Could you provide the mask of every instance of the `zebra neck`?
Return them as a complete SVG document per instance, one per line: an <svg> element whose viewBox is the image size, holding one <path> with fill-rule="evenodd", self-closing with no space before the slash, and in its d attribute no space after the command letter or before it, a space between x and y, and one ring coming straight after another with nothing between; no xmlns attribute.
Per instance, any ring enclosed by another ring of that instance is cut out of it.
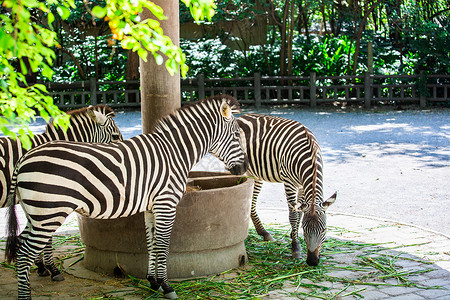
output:
<svg viewBox="0 0 450 300"><path fill-rule="evenodd" d="M33 148L48 142L52 140L54 140L48 132L45 132L41 134L35 134L32 139L32 148Z"/></svg>
<svg viewBox="0 0 450 300"><path fill-rule="evenodd" d="M177 163L187 174L208 152L216 133L214 129L213 123L207 122L203 117L201 121L192 119L192 114L188 111L179 110L174 114L166 118L158 124L155 134L157 134L162 138L170 151L173 158L177 159Z"/></svg>

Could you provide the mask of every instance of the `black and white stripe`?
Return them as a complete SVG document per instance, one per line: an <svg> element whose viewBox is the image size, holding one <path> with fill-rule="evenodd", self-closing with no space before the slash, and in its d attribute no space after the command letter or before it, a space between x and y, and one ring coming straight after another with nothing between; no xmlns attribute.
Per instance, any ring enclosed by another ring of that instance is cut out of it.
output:
<svg viewBox="0 0 450 300"><path fill-rule="evenodd" d="M265 240L273 240L272 236L264 228L257 214L256 209L257 198L261 190L263 181L284 183L285 191L289 209L289 218L291 225L292 255L298 259L301 255L300 246L298 238L299 223L303 213L302 227L307 248L307 264L312 265L317 265L319 260L320 252L326 233L326 222L325 209L334 202L336 195L323 202L322 184L322 159L319 145L315 137L305 126L298 122L278 117L258 114L246 114L238 118L238 122L245 135L246 151L249 161L248 175L256 176L252 201L251 217L258 234L263 236Z"/></svg>
<svg viewBox="0 0 450 300"><path fill-rule="evenodd" d="M53 140L61 140L96 143L108 143L122 140L121 134L113 119L115 115L113 110L109 107L104 105L97 105L67 112L70 116L70 126L66 132L60 128L56 128L52 123L48 123L45 132L41 134L37 134L32 137L32 148L36 147ZM13 139L6 137L0 137L0 208L7 206L7 197L11 182L11 178L16 162L28 151L23 148L19 139Z"/></svg>
<svg viewBox="0 0 450 300"><path fill-rule="evenodd" d="M149 255L149 264L148 279L155 290L162 288L166 297L173 298L177 295L167 281L166 263L172 227L175 217L177 205L185 190L189 171L201 158L209 152L221 159L232 173L241 174L246 171L247 161L240 143L240 129L232 113L232 107L238 108L237 100L229 96L214 96L195 104L181 109L160 121L153 133L140 135L124 141L112 144L93 144L69 142L51 142L34 149L26 154L16 167L13 179L17 186L16 193L29 221L26 228L22 233L20 246L16 253L15 246L17 241L15 232L9 232L6 252L10 260L17 253L17 267L19 286L19 298L30 298L28 274L32 260L43 248L53 233L64 221L69 214L75 211L85 216L100 219L109 219L129 216L144 211ZM9 224L14 231L14 211L12 207Z"/></svg>
<svg viewBox="0 0 450 300"><path fill-rule="evenodd" d="M113 119L115 115L113 110L109 107L105 105L97 105L67 112L70 116L70 123L67 131L55 127L52 122L47 124L45 133L34 135L31 140L33 148L53 140L63 140L85 142L104 143L116 142L123 139L121 134ZM0 137L0 208L7 206L7 195L11 185L11 177L15 166L18 161L27 151L23 148L19 139L13 139L6 137ZM38 267L38 275L43 276L51 275L52 280L60 281L64 279L58 268L54 265L52 253L52 243L51 239L43 252L43 255L39 255L35 262Z"/></svg>

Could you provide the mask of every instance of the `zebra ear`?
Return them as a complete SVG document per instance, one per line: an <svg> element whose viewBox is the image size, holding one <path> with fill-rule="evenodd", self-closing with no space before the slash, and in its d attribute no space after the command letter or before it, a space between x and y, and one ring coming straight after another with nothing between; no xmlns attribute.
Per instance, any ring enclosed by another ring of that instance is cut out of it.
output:
<svg viewBox="0 0 450 300"><path fill-rule="evenodd" d="M324 210L327 210L329 206L335 202L337 196L337 192L335 192L332 196L322 203L322 208L323 206Z"/></svg>
<svg viewBox="0 0 450 300"><path fill-rule="evenodd" d="M228 103L227 103L226 99L223 99L220 109L221 113L224 118L229 119L232 117L232 110Z"/></svg>
<svg viewBox="0 0 450 300"><path fill-rule="evenodd" d="M87 111L87 114L92 120L100 125L104 125L107 119L107 117L101 113L92 109L94 107L90 106L89 106L86 111Z"/></svg>

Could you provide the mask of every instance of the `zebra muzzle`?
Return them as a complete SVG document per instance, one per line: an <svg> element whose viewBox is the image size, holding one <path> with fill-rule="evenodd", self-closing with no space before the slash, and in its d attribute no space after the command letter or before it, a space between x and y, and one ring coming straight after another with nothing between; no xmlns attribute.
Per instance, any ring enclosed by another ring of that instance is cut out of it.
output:
<svg viewBox="0 0 450 300"><path fill-rule="evenodd" d="M245 161L241 164L235 165L228 170L234 175L240 175L244 174L247 170L248 166L248 161L246 158Z"/></svg>
<svg viewBox="0 0 450 300"><path fill-rule="evenodd" d="M317 249L313 252L312 252L309 250L307 250L307 256L306 263L310 266L316 266L319 264L320 256L318 249Z"/></svg>

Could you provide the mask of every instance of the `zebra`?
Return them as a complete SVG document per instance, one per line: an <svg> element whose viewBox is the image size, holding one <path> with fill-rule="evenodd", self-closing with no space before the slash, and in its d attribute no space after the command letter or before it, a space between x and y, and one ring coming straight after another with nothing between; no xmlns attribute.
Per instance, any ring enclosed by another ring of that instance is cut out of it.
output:
<svg viewBox="0 0 450 300"><path fill-rule="evenodd" d="M227 95L216 95L184 107L159 121L154 131L149 134L142 134L118 143L108 144L92 144L61 141L54 141L31 150L18 162L13 175L13 184L11 188L6 253L8 261L17 258L16 264L19 299L29 299L31 295L29 280L29 271L32 260L40 252L56 229L61 226L68 215L74 211L88 217L100 219L110 219L130 216L143 211L146 230L149 263L147 278L153 290L162 291L166 297L172 299L177 298L177 294L168 282L166 263L169 247L171 231L174 223L177 205L185 190L189 171L208 152L218 157L233 174L244 174L248 164L242 145L240 129L233 113L239 110L239 104L235 98ZM20 236L20 245L18 242L14 204L14 197L18 199L28 219L27 226Z"/></svg>
<svg viewBox="0 0 450 300"><path fill-rule="evenodd" d="M326 218L325 211L336 200L336 193L323 202L322 181L322 160L320 147L312 132L299 122L274 116L249 113L239 117L238 122L245 136L245 147L249 162L247 174L255 178L251 210L251 218L258 234L262 236L266 241L274 241L272 235L265 230L256 212L257 199L264 181L284 183L285 192L289 210L289 221L291 225L291 237L292 257L301 258L301 249L298 238L299 222L303 215L302 224L307 250L307 257L306 261L308 265L316 266L319 262L320 254L326 233Z"/></svg>
<svg viewBox="0 0 450 300"><path fill-rule="evenodd" d="M66 112L70 115L70 121L69 128L65 131L54 126L53 122L47 123L45 133L35 135L31 138L32 148L36 147L52 140L65 140L87 142L108 143L123 140L119 129L114 122L115 113L109 106L103 105L96 105ZM12 139L8 137L0 137L0 208L7 206L7 196L11 183L11 177L15 166L18 161L27 151L23 148L19 139ZM52 252L52 244L50 240L48 247L44 250L44 257L39 256L35 262L38 267L38 274L41 276L46 276L51 274L51 278L57 282L65 279L53 263Z"/></svg>

